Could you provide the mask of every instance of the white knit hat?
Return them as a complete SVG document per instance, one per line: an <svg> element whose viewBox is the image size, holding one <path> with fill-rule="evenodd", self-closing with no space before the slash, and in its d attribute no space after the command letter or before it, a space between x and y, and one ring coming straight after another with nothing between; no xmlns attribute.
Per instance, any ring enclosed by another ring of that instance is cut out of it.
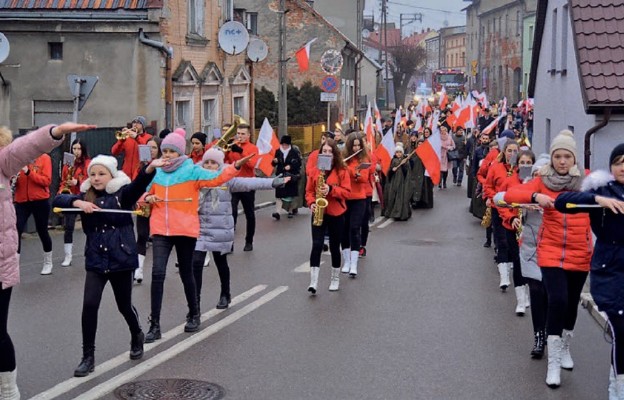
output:
<svg viewBox="0 0 624 400"><path fill-rule="evenodd" d="M98 155L92 159L89 165L87 173L90 175L91 169L93 166L98 165L104 166L109 171L113 178L118 177L118 163L116 158L112 156L104 155Z"/></svg>
<svg viewBox="0 0 624 400"><path fill-rule="evenodd" d="M569 130L562 130L553 140L550 147L550 156L552 157L553 153L557 150L561 149L569 151L573 154L575 159L575 164L577 160L577 150L576 143L574 138L574 134Z"/></svg>
<svg viewBox="0 0 624 400"><path fill-rule="evenodd" d="M405 153L404 147L402 142L397 142L395 146L395 153L399 151L402 153Z"/></svg>
<svg viewBox="0 0 624 400"><path fill-rule="evenodd" d="M98 155L91 160L87 172L90 175L91 168L96 165L104 166L111 174L113 179L108 182L106 186L105 191L110 194L117 192L122 187L130 183L131 179L122 171L117 169L118 165L116 158L108 155ZM90 179L85 179L80 186L80 190L84 193L92 187Z"/></svg>
<svg viewBox="0 0 624 400"><path fill-rule="evenodd" d="M214 147L212 147L205 152L202 158L202 163L204 163L209 160L215 161L219 166L223 165L224 161L224 154L221 150Z"/></svg>

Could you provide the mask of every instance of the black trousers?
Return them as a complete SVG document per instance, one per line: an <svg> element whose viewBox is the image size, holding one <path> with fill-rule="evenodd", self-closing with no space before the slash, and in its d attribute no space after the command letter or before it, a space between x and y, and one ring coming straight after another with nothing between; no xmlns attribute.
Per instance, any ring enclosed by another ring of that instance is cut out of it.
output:
<svg viewBox="0 0 624 400"><path fill-rule="evenodd" d="M68 213L63 215L64 238L64 244L73 244L73 235L75 227L75 223L77 218L77 214L72 214Z"/></svg>
<svg viewBox="0 0 624 400"><path fill-rule="evenodd" d="M15 370L16 366L15 352L13 344L7 328L8 322L8 313L12 289L11 287L2 290L0 285L0 363L0 372L7 372Z"/></svg>
<svg viewBox="0 0 624 400"><path fill-rule="evenodd" d="M530 294L532 323L534 332L545 330L548 307L548 300L545 288L542 281L540 281L530 278L524 278L529 286Z"/></svg>
<svg viewBox="0 0 624 400"><path fill-rule="evenodd" d="M588 273L586 272L568 271L558 267L542 267L541 269L543 282L545 287L548 299L547 328L547 334L552 335L561 336L563 329L569 330L573 330L576 322L581 291L586 280Z"/></svg>
<svg viewBox="0 0 624 400"><path fill-rule="evenodd" d="M149 238L150 233L149 222L149 218L139 216L136 217L137 243L138 254L145 256L147 249L147 242Z"/></svg>
<svg viewBox="0 0 624 400"><path fill-rule="evenodd" d="M514 287L522 286L526 284L526 281L521 272L521 268L519 252L519 247L518 242L516 238L516 232L513 230L509 230L503 227L506 235L506 240L508 247L508 262L513 262L513 275Z"/></svg>
<svg viewBox="0 0 624 400"><path fill-rule="evenodd" d="M94 348L98 321L98 312L101 300L102 294L107 282L110 282L119 311L123 316L127 323L131 334L136 334L141 330L138 313L132 303L133 270L128 270L104 274L92 271L87 271L85 280L83 304L82 317L82 326L83 348Z"/></svg>
<svg viewBox="0 0 624 400"><path fill-rule="evenodd" d="M230 271L227 259L227 254L223 254L220 252L211 252L215 264L219 275L221 288L221 295L230 296ZM193 271L195 282L198 302L198 306L200 304L202 284L203 282L203 268L207 252L203 251L199 251L195 250L193 254Z"/></svg>
<svg viewBox="0 0 624 400"><path fill-rule="evenodd" d="M359 251L361 246L361 229L366 206L366 199L359 199L355 200L346 200L347 210L345 213L345 219L341 243L343 249L349 248L353 251Z"/></svg>
<svg viewBox="0 0 624 400"><path fill-rule="evenodd" d="M369 223L372 215L374 217L374 211L372 203L372 196L366 198L366 205L365 210L363 216L361 228L361 246L364 247L367 245L367 242L370 231Z"/></svg>
<svg viewBox="0 0 624 400"><path fill-rule="evenodd" d="M497 250L496 253L496 263L503 263L512 262L509 256L509 250L507 240L506 230L502 224L502 220L496 208L492 206L492 214L491 225L493 230L494 240L495 245Z"/></svg>
<svg viewBox="0 0 624 400"><path fill-rule="evenodd" d="M246 230L245 243L253 243L253 239L254 237L256 224L255 215L255 191L251 191L247 192L233 192L231 200L234 223L236 227L238 212L238 205L241 201L246 219Z"/></svg>
<svg viewBox="0 0 624 400"><path fill-rule="evenodd" d="M608 323L611 329L612 335L612 345L611 364L612 364L616 375L624 374L624 316L613 313L608 313Z"/></svg>
<svg viewBox="0 0 624 400"><path fill-rule="evenodd" d="M312 239L312 247L310 257L310 266L320 267L321 252L322 253L325 234L327 231L329 234L329 245L332 263L332 268L340 268L341 260L340 244L344 223L344 214L339 216L333 216L325 214L323 218L323 224L320 226L311 225Z"/></svg>
<svg viewBox="0 0 624 400"><path fill-rule="evenodd" d="M48 199L41 200L31 201L20 203L15 203L16 217L16 222L18 233L18 253L21 253L21 237L29 217L33 215L38 235L42 243L44 252L52 252L52 241L48 231L48 218L50 211L50 205Z"/></svg>

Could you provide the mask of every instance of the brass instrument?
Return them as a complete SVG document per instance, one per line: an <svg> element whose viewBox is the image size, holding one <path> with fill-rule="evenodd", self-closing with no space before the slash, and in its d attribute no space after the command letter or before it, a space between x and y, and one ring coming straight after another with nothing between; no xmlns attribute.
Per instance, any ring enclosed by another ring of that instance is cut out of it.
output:
<svg viewBox="0 0 624 400"><path fill-rule="evenodd" d="M73 176L74 170L75 169L73 165L68 168L68 172L65 180L63 184L63 187L61 191L61 194L70 194L71 192L71 181Z"/></svg>
<svg viewBox="0 0 624 400"><path fill-rule="evenodd" d="M248 122L238 115L234 115L234 120L231 126L227 130L218 140L215 144L214 147L220 148L222 151L226 152L231 150L231 146L235 143L229 143L231 139L233 139L237 133L238 126L242 124L248 124Z"/></svg>
<svg viewBox="0 0 624 400"><path fill-rule="evenodd" d="M151 204L150 204L146 202L141 202L136 204L138 205L136 212L136 215L141 216L147 218L149 218L151 214Z"/></svg>
<svg viewBox="0 0 624 400"><path fill-rule="evenodd" d="M136 133L137 133L136 129L132 128L126 128L115 132L115 136L117 140L122 140L120 141L126 140L129 136L128 130L129 131Z"/></svg>
<svg viewBox="0 0 624 400"><path fill-rule="evenodd" d="M316 187L316 197L315 202L316 206L313 217L313 226L321 226L323 223L323 219L325 210L328 205L328 201L322 193L321 191L323 186L325 185L325 175L324 171L320 171Z"/></svg>
<svg viewBox="0 0 624 400"><path fill-rule="evenodd" d="M491 206L490 206L486 208L484 215L481 222L481 226L484 228L488 228L491 226L492 218L492 210Z"/></svg>
<svg viewBox="0 0 624 400"><path fill-rule="evenodd" d="M10 178L10 187L12 195L13 198L15 195L17 182L21 171L18 172L18 173Z"/></svg>

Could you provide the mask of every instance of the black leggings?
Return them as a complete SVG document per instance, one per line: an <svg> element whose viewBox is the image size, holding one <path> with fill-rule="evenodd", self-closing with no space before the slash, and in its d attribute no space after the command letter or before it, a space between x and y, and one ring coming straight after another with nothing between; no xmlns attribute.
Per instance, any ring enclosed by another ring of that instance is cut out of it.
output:
<svg viewBox="0 0 624 400"><path fill-rule="evenodd" d="M106 283L110 281L119 312L122 314L128 325L131 334L136 334L141 330L138 313L132 303L133 270L105 273L104 274L92 271L87 271L85 280L84 293L82 316L82 325L83 347L88 349L94 348L98 319L98 312L103 291Z"/></svg>
<svg viewBox="0 0 624 400"><path fill-rule="evenodd" d="M447 186L448 170L446 171L441 171L441 180L440 182L439 187L445 187Z"/></svg>
<svg viewBox="0 0 624 400"><path fill-rule="evenodd" d="M366 206L366 199L359 199L355 200L346 200L347 210L345 214L344 225L341 242L342 248L345 249L349 248L353 251L359 251L361 246L361 228Z"/></svg>
<svg viewBox="0 0 624 400"><path fill-rule="evenodd" d="M213 250L212 255L213 259L218 271L221 287L221 295L230 296L230 271L227 259L227 254L223 254L220 252L214 252ZM201 297L201 292L203 280L203 274L204 264L207 252L195 250L193 254L193 272L195 280L197 294L198 304L199 305Z"/></svg>
<svg viewBox="0 0 624 400"><path fill-rule="evenodd" d="M611 329L612 335L612 346L611 363L616 375L624 374L624 345L620 346L617 345L624 342L624 316L613 313L608 313L608 323Z"/></svg>
<svg viewBox="0 0 624 400"><path fill-rule="evenodd" d="M340 244L344 223L344 214L339 216L333 216L325 214L323 218L323 224L320 226L311 225L312 237L312 247L310 257L310 266L319 268L320 264L321 255L323 248L325 233L329 232L329 245L332 263L332 268L340 268L341 261Z"/></svg>
<svg viewBox="0 0 624 400"><path fill-rule="evenodd" d="M494 242L496 246L496 261L498 264L512 262L509 256L509 249L507 241L506 229L502 226L502 220L496 208L492 206L492 214L491 225L493 230L494 238Z"/></svg>
<svg viewBox="0 0 624 400"><path fill-rule="evenodd" d="M77 214L70 213L66 213L63 217L64 237L64 244L73 244L73 236Z"/></svg>
<svg viewBox="0 0 624 400"><path fill-rule="evenodd" d="M513 230L509 230L503 227L506 235L506 240L508 247L508 260L513 263L513 275L514 287L522 286L526 284L525 278L522 276L519 252L519 247L518 242L516 238L516 232Z"/></svg>
<svg viewBox="0 0 624 400"><path fill-rule="evenodd" d="M136 220L137 238L137 244L138 254L145 256L147 248L147 242L149 238L150 231L149 224L149 218L141 216L137 216Z"/></svg>
<svg viewBox="0 0 624 400"><path fill-rule="evenodd" d="M0 372L7 372L15 370L16 366L15 352L13 344L7 329L8 319L8 312L12 290L12 286L6 289L1 289L1 282L0 284L0 363Z"/></svg>
<svg viewBox="0 0 624 400"><path fill-rule="evenodd" d="M361 228L361 247L366 247L368 238L370 232L369 221L371 217L374 213L372 202L372 196L366 197L366 205L365 210L363 216Z"/></svg>
<svg viewBox="0 0 624 400"><path fill-rule="evenodd" d="M581 292L588 274L587 272L574 271L570 271L557 267L542 267L541 272L548 299L547 326L547 334L552 335L561 336L563 329L570 330L574 329L578 311L578 306Z"/></svg>
<svg viewBox="0 0 624 400"><path fill-rule="evenodd" d="M238 211L238 205L239 201L242 203L243 209L246 219L246 230L245 243L253 243L253 238L254 238L256 222L255 217L255 191L250 191L248 192L236 192L232 193L231 202L234 221L234 226L236 226Z"/></svg>
<svg viewBox="0 0 624 400"><path fill-rule="evenodd" d="M43 200L30 201L21 203L15 203L18 235L18 253L21 253L21 237L29 217L32 214L34 218L37 232L42 243L44 252L52 252L52 242L48 230L48 218L50 210L50 206L48 198Z"/></svg>
<svg viewBox="0 0 624 400"><path fill-rule="evenodd" d="M535 332L541 331L545 330L548 306L548 300L545 288L542 282L531 278L524 278L529 286L531 307L531 314L534 333Z"/></svg>

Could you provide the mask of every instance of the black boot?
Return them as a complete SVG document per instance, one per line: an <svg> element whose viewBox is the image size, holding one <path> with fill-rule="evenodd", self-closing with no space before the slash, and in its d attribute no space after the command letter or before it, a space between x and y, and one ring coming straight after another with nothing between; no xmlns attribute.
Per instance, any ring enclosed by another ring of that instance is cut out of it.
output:
<svg viewBox="0 0 624 400"><path fill-rule="evenodd" d="M130 360L136 360L141 359L144 353L144 347L145 335L141 329L138 333L132 334L131 339Z"/></svg>
<svg viewBox="0 0 624 400"><path fill-rule="evenodd" d="M161 333L159 321L159 318L151 318L150 321L150 328L145 338L144 342L147 343L151 343L157 340L161 339Z"/></svg>
<svg viewBox="0 0 624 400"><path fill-rule="evenodd" d="M188 313L186 320L187 318L187 321L184 327L184 332L195 332L199 329L200 323L200 315L198 314L192 316Z"/></svg>
<svg viewBox="0 0 624 400"><path fill-rule="evenodd" d="M94 355L94 347L83 347L83 356L79 366L75 369L74 374L75 377L86 377L90 373L94 371L95 364Z"/></svg>
<svg viewBox="0 0 624 400"><path fill-rule="evenodd" d="M543 330L541 331L534 332L534 344L533 348L531 352L531 357L535 359L541 359L544 354L544 349L546 342L545 332Z"/></svg>
<svg viewBox="0 0 624 400"><path fill-rule="evenodd" d="M224 309L228 308L230 302L229 295L221 294L218 304L216 306L217 309Z"/></svg>

